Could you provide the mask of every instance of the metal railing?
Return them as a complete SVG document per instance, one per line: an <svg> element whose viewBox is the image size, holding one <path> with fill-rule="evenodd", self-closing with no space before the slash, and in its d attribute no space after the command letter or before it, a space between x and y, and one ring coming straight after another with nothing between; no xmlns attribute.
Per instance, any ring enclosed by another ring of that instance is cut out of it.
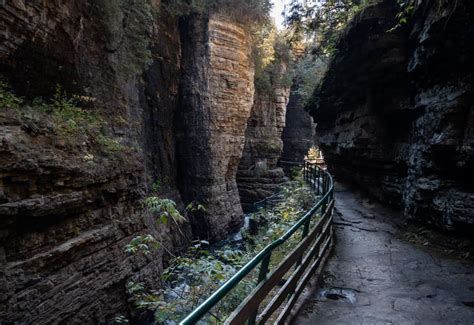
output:
<svg viewBox="0 0 474 325"><path fill-rule="evenodd" d="M263 208L264 209L273 208L276 204L280 202L282 198L281 187L283 185L289 183L287 182L278 185L277 189L274 194L263 199L253 203L253 207L252 212L258 212L260 208L261 209Z"/></svg>
<svg viewBox="0 0 474 325"><path fill-rule="evenodd" d="M304 179L316 194L321 196L318 202L307 212L282 236L268 245L262 250L199 306L190 313L180 324L195 324L204 316L222 299L252 271L260 265L259 273L256 287L241 303L225 321L225 324L263 324L271 318L273 323L283 323L289 316L293 307L308 281L312 278L324 259L332 242L332 215L334 204L334 186L332 178L328 172L313 164L305 163L303 170ZM301 231L301 237L300 241L273 270L269 269L270 259L275 249L283 244L297 231ZM278 286L292 266L294 270L281 287ZM266 299L271 291L273 296L265 306L260 305ZM320 217L311 228L311 221L315 221L316 215ZM272 316L277 312L277 317Z"/></svg>

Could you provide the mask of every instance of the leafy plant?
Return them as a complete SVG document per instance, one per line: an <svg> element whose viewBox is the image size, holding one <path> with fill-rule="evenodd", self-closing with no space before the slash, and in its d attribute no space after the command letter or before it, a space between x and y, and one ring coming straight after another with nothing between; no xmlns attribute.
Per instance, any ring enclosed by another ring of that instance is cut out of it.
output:
<svg viewBox="0 0 474 325"><path fill-rule="evenodd" d="M95 138L96 143L97 143L104 148L109 152L122 152L126 150L128 150L128 148L122 144L120 142L118 139L106 136L102 134L98 134Z"/></svg>
<svg viewBox="0 0 474 325"><path fill-rule="evenodd" d="M156 223L166 224L170 218L177 224L179 224L187 221L180 213L176 208L176 204L173 200L167 199L163 199L156 196L150 196L145 199L145 203L148 208L151 212L156 213L159 215Z"/></svg>
<svg viewBox="0 0 474 325"><path fill-rule="evenodd" d="M400 7L400 9L396 16L397 22L395 26L388 30L388 32L391 32L397 29L406 24L407 24L409 17L411 17L414 11L415 7L415 5L414 0L397 0L398 3Z"/></svg>
<svg viewBox="0 0 474 325"><path fill-rule="evenodd" d="M106 33L105 43L109 52L113 53L118 60L119 67L118 72L122 73L126 77L132 77L140 74L148 67L152 60L151 52L149 48L154 12L149 0L94 0L96 4L95 9Z"/></svg>
<svg viewBox="0 0 474 325"><path fill-rule="evenodd" d="M186 207L186 210L190 212L196 212L200 211L203 212L207 212L207 210L204 205L203 205L196 201L192 201L194 202L190 202Z"/></svg>
<svg viewBox="0 0 474 325"><path fill-rule="evenodd" d="M212 12L224 12L229 16L246 23L249 25L260 24L268 20L268 16L272 6L271 1L267 0L169 0L165 2L165 9L171 14L175 16L184 16L193 13L208 14Z"/></svg>
<svg viewBox="0 0 474 325"><path fill-rule="evenodd" d="M161 184L160 180L156 180L151 186L151 193L155 194L159 193L161 188Z"/></svg>
<svg viewBox="0 0 474 325"><path fill-rule="evenodd" d="M294 90L300 97L299 103L303 108L309 103L314 91L322 80L327 70L329 60L327 56L316 55L309 49L295 62L294 69L295 88Z"/></svg>
<svg viewBox="0 0 474 325"><path fill-rule="evenodd" d="M122 324L126 323L129 323L129 321L125 316L121 315L117 315L114 320L116 324L117 323Z"/></svg>
<svg viewBox="0 0 474 325"><path fill-rule="evenodd" d="M9 84L1 79L0 80L0 108L4 108L16 110L19 110L23 103L23 99L22 98L15 95L11 90Z"/></svg>
<svg viewBox="0 0 474 325"><path fill-rule="evenodd" d="M81 103L86 103L93 102L95 99L82 96L70 96L63 92L59 84L51 99L47 100L40 98L34 98L28 101L14 94L7 82L0 78L0 109L10 109L16 111L19 119L26 119L35 121L39 123L47 122L52 125L56 134L69 142L82 142L89 141L97 144L100 148L104 149L108 152L120 152L130 149L126 146L122 145L117 138L102 134L109 124L98 114L94 112L81 107ZM85 159L91 161L94 159Z"/></svg>
<svg viewBox="0 0 474 325"><path fill-rule="evenodd" d="M162 289L155 291L149 291L140 283L130 283L127 290L132 296L132 300L137 308L142 309L146 308L154 312L156 320L160 322L178 321L190 312L249 261L253 256L271 242L279 237L292 226L315 201L314 195L300 178L282 187L281 192L281 201L274 207L270 209L263 209L251 216L259 221L264 226L256 237L244 232L244 243L239 247L227 245L219 248L210 247L209 242L200 240L195 240L185 254L173 258L163 273ZM223 299L203 321L209 323L221 323L255 287L258 273L254 272L248 276ZM287 252L298 244L300 237L295 234L280 248L272 253L271 266L275 266L286 256ZM187 211L206 209L197 202L193 202L187 205ZM157 211L162 211L164 204L153 203Z"/></svg>
<svg viewBox="0 0 474 325"><path fill-rule="evenodd" d="M293 56L292 51L288 43L287 36L284 32L276 32L274 24L268 24L259 31L254 34L253 39L252 53L255 64L255 88L262 94L273 94L273 90L277 87L282 87L289 88L292 84L293 80L293 76L291 67L293 63Z"/></svg>
<svg viewBox="0 0 474 325"><path fill-rule="evenodd" d="M160 246L159 242L151 235L147 234L149 235L144 235L136 236L136 237L132 239L130 243L126 245L125 251L128 253L135 254L140 251L141 252L145 255L149 255L151 253L150 249L158 249Z"/></svg>

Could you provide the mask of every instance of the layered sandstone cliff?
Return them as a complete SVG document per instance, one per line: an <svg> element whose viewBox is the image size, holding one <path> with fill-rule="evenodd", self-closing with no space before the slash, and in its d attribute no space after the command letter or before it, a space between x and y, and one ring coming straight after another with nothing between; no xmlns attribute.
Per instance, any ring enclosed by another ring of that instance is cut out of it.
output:
<svg viewBox="0 0 474 325"><path fill-rule="evenodd" d="M258 201L273 194L280 183L284 182L284 174L281 168L276 166L281 155L283 144L281 136L285 126L286 108L289 96L289 88L281 83L281 79L287 72L287 64L283 62L277 62L273 77L272 88L268 90L267 89L257 90L255 96L250 117L248 120L245 135L245 144L242 158L238 167L237 178L238 187L242 205L245 210L251 211L253 207L253 203Z"/></svg>
<svg viewBox="0 0 474 325"><path fill-rule="evenodd" d="M45 324L108 323L118 314L129 315L126 288L127 281L144 282L148 288L158 287L164 252L160 250L149 257L125 253L125 245L137 235L153 234L169 252L177 251L194 236L218 238L240 223L241 211L235 179L235 174L243 147L245 126L253 98L253 72L249 59L248 38L242 26L223 17L195 17L188 22L196 33L192 34L159 7L159 1L145 2L135 0L67 2L48 1L32 2L19 0L0 5L0 71L19 95L52 97L58 85L70 94L79 94L93 100L84 108L105 121L100 124L100 141L80 132L71 137L63 137L48 120L35 116L21 116L3 106L0 110L0 322ZM156 225L154 217L144 209L141 201L154 181L161 183L159 196L174 199L180 208L192 200L202 201L209 213L206 222L213 230L204 234L194 222L184 224L179 232L170 225Z"/></svg>
<svg viewBox="0 0 474 325"><path fill-rule="evenodd" d="M385 0L378 4L367 8L353 19L342 38L323 85L315 94L311 110L316 122L319 141L330 169L338 179L354 182L385 202L401 206L407 218L448 228L465 229L465 225L474 225L474 143L473 86L474 68L472 58L474 54L474 9L472 1L417 1L413 15L405 25L393 31L388 31L399 22L395 17L399 10L396 1Z"/></svg>
<svg viewBox="0 0 474 325"><path fill-rule="evenodd" d="M245 140L245 130L252 106L254 89L252 65L250 55L250 38L244 27L222 16L216 15L206 19L198 16L192 17L183 27L183 72L181 89L182 103L179 113L178 134L180 162L180 187L186 200L197 202L204 205L207 211L206 216L195 216L191 221L194 233L200 238L221 239L232 230L236 230L243 222L243 215L236 182L236 174Z"/></svg>

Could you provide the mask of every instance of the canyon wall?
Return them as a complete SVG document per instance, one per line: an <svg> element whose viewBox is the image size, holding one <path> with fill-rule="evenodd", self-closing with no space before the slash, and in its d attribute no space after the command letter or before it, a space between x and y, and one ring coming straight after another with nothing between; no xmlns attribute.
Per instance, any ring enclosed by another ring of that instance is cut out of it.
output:
<svg viewBox="0 0 474 325"><path fill-rule="evenodd" d="M51 97L59 86L69 94L77 94L89 99L85 108L95 120L96 130L76 130L74 124L65 135L51 117L27 107L22 115L10 108L0 107L0 323L68 324L111 323L118 314L130 316L126 286L127 281L143 282L147 288L157 288L166 253L161 249L148 256L126 254L125 247L136 235L153 234L169 252L180 251L193 236L219 238L240 223L241 211L235 177L244 142L244 132L253 99L253 71L249 59L248 38L242 26L222 17L182 19L182 25L159 7L161 3L130 0L113 1L101 0L73 2L42 1L36 2L17 0L0 5L0 72L17 94L31 98L39 96ZM176 200L181 211L190 200L203 201L208 211L206 223L216 231L208 233L195 226L200 220L185 223L178 232L173 225L156 225L155 217L143 208L142 200L156 181L160 183L159 196ZM183 29L188 23L191 31Z"/></svg>
<svg viewBox="0 0 474 325"><path fill-rule="evenodd" d="M297 91L299 85L295 84L292 87L288 102L285 126L282 134L283 148L281 156L281 165L289 172L292 166L284 163L287 162L303 163L305 155L307 154L309 149L315 144L316 126L310 114L305 110L304 106L301 102L301 97Z"/></svg>
<svg viewBox="0 0 474 325"><path fill-rule="evenodd" d="M253 207L253 203L258 201L273 194L277 188L279 184L285 180L283 170L276 165L282 153L283 143L281 136L285 126L286 108L288 103L289 93L289 88L282 85L272 84L272 88L270 92L261 90L256 92L251 112L251 116L248 120L245 135L245 144L242 158L238 167L237 178L238 187L242 205L245 211L251 211ZM274 79L278 80L286 73L287 67L286 63L281 62L277 71L278 76Z"/></svg>
<svg viewBox="0 0 474 325"><path fill-rule="evenodd" d="M222 16L214 15L207 19L197 16L191 18L182 26L183 34L183 77L181 90L182 102L179 114L177 138L180 158L180 186L187 202L197 202L204 205L207 211L206 215L194 216L191 221L193 231L198 238L216 240L221 239L232 230L236 230L243 224L243 215L236 182L236 174L245 140L245 130L252 106L254 89L253 79L254 77L250 55L250 37L244 27Z"/></svg>
<svg viewBox="0 0 474 325"><path fill-rule="evenodd" d="M433 224L445 228L463 230L474 224L474 146L473 84L474 68L472 58L474 54L474 4L470 1L418 1L414 12L401 27L391 30L398 22L396 16L399 10L396 1L384 0L378 4L370 6L357 15L348 26L337 47L337 52L321 87L315 92L310 109L317 125L318 138L330 170L335 174L336 179L354 182L379 199L402 208L407 219Z"/></svg>
<svg viewBox="0 0 474 325"><path fill-rule="evenodd" d="M117 314L128 314L126 283L132 279L156 287L162 267L162 251L156 252L153 257L132 256L124 251L125 247L136 235L149 233L160 239L170 250L176 250L187 239L175 238L168 227L156 227L153 216L144 211L140 200L145 195L147 186L160 175L166 175L168 191L163 194L180 202L175 173L168 166L175 166L174 145L169 141L171 125L157 123L153 116L168 114L175 109L176 101L167 99L170 90L177 89L177 79L168 79L166 74L179 71L179 39L176 22L165 17L144 29L125 29L125 15L131 19L151 18L147 13L148 8L138 6L134 14L124 12L118 7L105 13L102 1L60 3L53 1L34 2L10 1L0 8L0 19L2 23L0 57L2 76L8 79L16 92L25 96L51 96L58 85L71 94L79 94L95 99L89 109L104 117L103 138L116 146L98 144L97 140L80 134L66 135L58 133L51 121L33 115L19 117L16 112L1 107L0 226L0 319L2 323L42 324L69 323L103 323L111 321ZM145 86L129 68L143 64L129 49L142 50L129 33L149 33L154 60L145 74Z"/></svg>

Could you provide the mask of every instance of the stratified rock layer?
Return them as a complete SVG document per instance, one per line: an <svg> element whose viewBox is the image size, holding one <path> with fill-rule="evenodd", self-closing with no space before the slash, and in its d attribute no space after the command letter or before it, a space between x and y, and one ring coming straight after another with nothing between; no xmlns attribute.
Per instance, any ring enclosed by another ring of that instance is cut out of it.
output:
<svg viewBox="0 0 474 325"><path fill-rule="evenodd" d="M204 205L207 211L206 216L196 217L191 220L195 236L217 240L242 224L243 216L235 177L245 141L245 130L252 106L254 89L253 82L253 71L250 55L250 38L243 26L221 16L213 16L209 18L194 16L182 25L183 61L183 71L181 93L182 102L178 124L179 129L178 134L181 178L180 185L185 199L190 202L195 201Z"/></svg>
<svg viewBox="0 0 474 325"><path fill-rule="evenodd" d="M318 137L330 170L340 179L351 180L385 202L401 206L407 218L438 225L442 227L464 229L463 224L474 225L474 141L473 88L474 70L472 58L474 54L474 3L470 1L420 1L408 23L394 31L388 32L397 22L395 18L399 8L395 1L386 0L364 10L353 19L338 46L338 50L320 91L315 94L316 103L312 105L311 111L318 125Z"/></svg>
<svg viewBox="0 0 474 325"><path fill-rule="evenodd" d="M256 92L251 114L247 124L244 151L239 166L237 177L238 186L242 204L244 210L252 210L253 203L258 201L273 194L280 183L284 182L284 174L282 169L276 166L281 155L283 144L281 137L282 132L285 125L286 107L288 103L289 92L289 88L279 85L273 85L270 94L266 93ZM282 62L278 73L283 74L286 72L286 65Z"/></svg>
<svg viewBox="0 0 474 325"><path fill-rule="evenodd" d="M174 199L181 210L188 201L202 201L209 213L208 223L193 223L196 237L220 238L240 223L242 214L235 177L244 142L244 132L253 99L253 69L250 64L248 36L240 25L221 17L190 19L196 33L180 32L177 19L167 16L166 11L150 8L147 1L117 1L95 0L91 2L9 1L0 7L0 72L21 96L51 96L59 85L70 94L80 94L92 99L87 108L107 121L100 132L121 145L112 150L91 140L79 141L82 135L70 138L59 133L47 121L18 117L18 113L0 106L0 323L37 324L81 324L112 323L116 315L132 316L126 286L129 281L143 282L149 290L158 287L165 253L161 249L149 256L133 256L125 252L125 245L137 235L152 234L170 252L180 250L192 236L187 222L179 232L170 225L156 225L155 217L145 211L142 201L150 184L160 181L160 197ZM144 59L146 47L150 49L150 57ZM178 189L178 179L184 182ZM157 7L160 1L151 1Z"/></svg>
<svg viewBox="0 0 474 325"><path fill-rule="evenodd" d="M126 15L117 3L119 10L105 12L88 2L41 2L11 1L0 7L0 64L2 76L8 79L17 93L26 96L52 96L58 84L70 94L80 94L94 99L91 109L107 121L106 136L121 143L117 151L56 132L50 122L26 118L19 119L17 113L0 106L0 324L84 324L112 322L118 314L129 316L126 288L127 281L144 282L148 288L157 287L162 267L162 251L154 252L153 257L133 256L125 252L125 245L137 235L151 234L172 251L183 245L183 238L166 226L157 227L152 216L145 211L141 202L149 183L162 179L162 195L181 202L177 186L172 123L157 119L155 115L166 115L167 119L173 121L179 78L168 78L179 73L179 37L176 20L164 16L149 26L149 40L154 60L145 73L145 83L135 76L143 67L127 74L124 67L139 63L129 53L133 40L126 37L132 32L123 23ZM136 7L135 13L144 13L147 7Z"/></svg>

